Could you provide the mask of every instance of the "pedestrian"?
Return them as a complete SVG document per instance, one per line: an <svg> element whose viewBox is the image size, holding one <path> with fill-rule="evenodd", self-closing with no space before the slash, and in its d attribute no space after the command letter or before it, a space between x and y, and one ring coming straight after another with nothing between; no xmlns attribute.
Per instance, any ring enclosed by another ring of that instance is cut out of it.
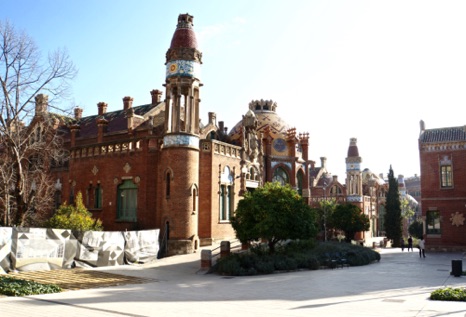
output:
<svg viewBox="0 0 466 317"><path fill-rule="evenodd" d="M420 257L424 257L425 259L425 242L424 238L421 238L420 242L419 240L419 255Z"/></svg>
<svg viewBox="0 0 466 317"><path fill-rule="evenodd" d="M409 236L408 239L408 252L411 248L411 251L413 251L413 240L411 236Z"/></svg>
<svg viewBox="0 0 466 317"><path fill-rule="evenodd" d="M400 245L401 243L401 250L404 251L405 245L404 238L401 238Z"/></svg>

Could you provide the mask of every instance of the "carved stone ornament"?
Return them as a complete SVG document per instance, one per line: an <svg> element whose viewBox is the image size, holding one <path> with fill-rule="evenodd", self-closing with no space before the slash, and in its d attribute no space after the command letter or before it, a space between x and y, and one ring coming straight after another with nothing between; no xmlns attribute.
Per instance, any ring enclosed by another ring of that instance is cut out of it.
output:
<svg viewBox="0 0 466 317"><path fill-rule="evenodd" d="M94 176L98 173L99 170L95 164L91 171L92 172Z"/></svg>
<svg viewBox="0 0 466 317"><path fill-rule="evenodd" d="M136 176L134 180L135 185L136 184L139 184L140 182L140 177L138 176Z"/></svg>
<svg viewBox="0 0 466 317"><path fill-rule="evenodd" d="M129 163L126 163L123 168L123 169L128 175L129 171L130 173L131 167Z"/></svg>
<svg viewBox="0 0 466 317"><path fill-rule="evenodd" d="M119 180L116 176L114 179L114 183L116 186L119 182Z"/></svg>
<svg viewBox="0 0 466 317"><path fill-rule="evenodd" d="M463 214L458 212L451 214L450 222L451 220L452 225L458 227L464 225L465 218Z"/></svg>

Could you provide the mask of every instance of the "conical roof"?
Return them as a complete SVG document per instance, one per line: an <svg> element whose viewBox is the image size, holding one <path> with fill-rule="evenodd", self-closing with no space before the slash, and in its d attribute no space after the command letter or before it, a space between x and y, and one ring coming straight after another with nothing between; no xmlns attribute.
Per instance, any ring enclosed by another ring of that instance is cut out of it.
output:
<svg viewBox="0 0 466 317"><path fill-rule="evenodd" d="M177 27L171 41L170 49L183 48L193 48L197 49L198 45L195 33L193 29L193 19L194 17L188 14L180 14L178 18L178 22Z"/></svg>

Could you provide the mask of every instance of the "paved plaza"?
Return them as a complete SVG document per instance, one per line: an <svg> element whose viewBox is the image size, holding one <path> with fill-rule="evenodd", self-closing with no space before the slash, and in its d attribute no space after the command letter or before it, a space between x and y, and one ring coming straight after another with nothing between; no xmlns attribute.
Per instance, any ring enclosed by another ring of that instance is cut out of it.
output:
<svg viewBox="0 0 466 317"><path fill-rule="evenodd" d="M431 316L466 317L466 302L445 302L428 300L432 291L445 286L466 287L466 277L455 277L450 274L452 260L463 259L463 271L466 265L463 253L428 253L426 258L420 258L417 252L402 252L398 249L380 249L382 261L367 266L286 273L247 277L226 277L200 272L200 253L165 258L142 266L123 266L92 269L149 280L144 283L69 291L56 294L22 297L0 297L0 317L45 316L49 317L94 316L131 316L136 317L165 316L272 316L359 316Z"/></svg>

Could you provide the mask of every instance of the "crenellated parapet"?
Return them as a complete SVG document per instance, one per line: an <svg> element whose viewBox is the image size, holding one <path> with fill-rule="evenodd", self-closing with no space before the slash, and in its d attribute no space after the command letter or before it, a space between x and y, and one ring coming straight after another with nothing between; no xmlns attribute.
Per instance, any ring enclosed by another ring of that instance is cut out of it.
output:
<svg viewBox="0 0 466 317"><path fill-rule="evenodd" d="M262 100L252 100L249 104L249 109L253 111L271 111L276 112L277 107L277 103L272 100L266 100L260 99Z"/></svg>
<svg viewBox="0 0 466 317"><path fill-rule="evenodd" d="M121 154L138 151L142 150L141 143L141 139L136 141L128 142L122 142L92 146L76 148L70 151L70 158L73 159L83 158L90 157L95 157L109 155L123 153Z"/></svg>

